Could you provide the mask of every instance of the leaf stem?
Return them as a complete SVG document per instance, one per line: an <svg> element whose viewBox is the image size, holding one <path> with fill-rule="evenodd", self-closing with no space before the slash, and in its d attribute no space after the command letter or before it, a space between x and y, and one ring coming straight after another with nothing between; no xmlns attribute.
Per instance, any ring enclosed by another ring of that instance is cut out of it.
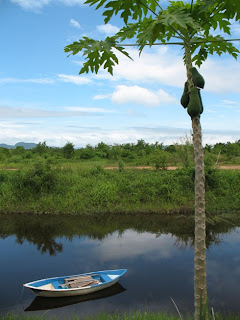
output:
<svg viewBox="0 0 240 320"><path fill-rule="evenodd" d="M158 2L158 1L155 0L156 3L159 8L163 11L163 9Z"/></svg>
<svg viewBox="0 0 240 320"><path fill-rule="evenodd" d="M240 39L224 39L220 40L206 40L191 42L191 44L198 43L205 43L220 42L224 41L227 42L236 41L240 41ZM183 45L186 43L182 42L169 42L163 43L164 42L160 43L155 43L151 44L151 46L162 45ZM126 44L123 43L119 44L120 47L120 45L126 47L129 46L139 46L139 44L138 43L132 44ZM147 45L149 44L144 44Z"/></svg>
<svg viewBox="0 0 240 320"><path fill-rule="evenodd" d="M191 7L190 11L192 12L193 4L193 0L191 0Z"/></svg>
<svg viewBox="0 0 240 320"><path fill-rule="evenodd" d="M150 8L146 5L140 0L139 2L146 8L150 11L156 16L158 16L157 13L156 13Z"/></svg>

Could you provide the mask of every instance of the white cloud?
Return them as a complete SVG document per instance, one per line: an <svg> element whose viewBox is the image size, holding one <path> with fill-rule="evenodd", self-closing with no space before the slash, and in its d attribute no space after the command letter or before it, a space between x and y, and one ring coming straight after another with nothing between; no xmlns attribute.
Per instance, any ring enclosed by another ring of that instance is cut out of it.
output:
<svg viewBox="0 0 240 320"><path fill-rule="evenodd" d="M214 59L210 58L202 65L200 72L204 76L205 80L205 86L204 90L215 93L240 93L240 85L239 87L240 79L240 62L236 61L232 58L218 59Z"/></svg>
<svg viewBox="0 0 240 320"><path fill-rule="evenodd" d="M68 6L73 6L78 5L82 6L84 4L85 0L58 0L59 2L64 4Z"/></svg>
<svg viewBox="0 0 240 320"><path fill-rule="evenodd" d="M36 12L40 12L42 8L52 2L59 3L61 3L68 6L82 5L84 4L84 0L9 0L13 3L15 3L24 9L27 10Z"/></svg>
<svg viewBox="0 0 240 320"><path fill-rule="evenodd" d="M53 109L42 108L20 107L0 106L0 113L2 119L14 119L19 118L17 119L42 118L52 118L75 117L82 117L91 116L89 117L99 116L99 114L113 113L117 113L117 111L103 108L96 108L72 106L66 107L56 107Z"/></svg>
<svg viewBox="0 0 240 320"><path fill-rule="evenodd" d="M102 108L97 108L81 107L67 107L64 109L71 111L81 112L98 113L111 113L115 112L114 110L110 110Z"/></svg>
<svg viewBox="0 0 240 320"><path fill-rule="evenodd" d="M162 104L166 105L167 104L179 104L179 100L174 97L170 95L165 91L161 89L157 92L159 99L159 103Z"/></svg>
<svg viewBox="0 0 240 320"><path fill-rule="evenodd" d="M169 234L162 234L156 238L156 234L151 234L147 232L142 232L140 237L136 231L126 230L120 240L117 236L104 239L104 243L97 247L93 250L92 255L97 249L101 258L105 263L114 259L136 259L136 257L146 257L146 252L148 253L148 257L145 259L149 259L152 261L157 261L163 258L168 258L178 253L178 248L174 244L176 241L176 237Z"/></svg>
<svg viewBox="0 0 240 320"><path fill-rule="evenodd" d="M100 100L109 98L111 96L108 94L104 95L95 95L93 98L93 100Z"/></svg>
<svg viewBox="0 0 240 320"><path fill-rule="evenodd" d="M59 80L65 82L72 83L77 85L81 85L90 83L92 81L89 78L82 76L69 75L63 74L58 74Z"/></svg>
<svg viewBox="0 0 240 320"><path fill-rule="evenodd" d="M28 79L10 78L0 78L0 84L17 83L28 83L45 84L50 84L56 82L52 79L46 78L32 78Z"/></svg>
<svg viewBox="0 0 240 320"><path fill-rule="evenodd" d="M134 86L118 85L115 92L112 95L112 101L115 103L119 104L119 105L133 102L133 103L146 105L149 106L158 106L159 104L159 100L157 95L151 91L145 88L134 85L136 86Z"/></svg>
<svg viewBox="0 0 240 320"><path fill-rule="evenodd" d="M153 107L156 106L164 105L174 103L178 103L177 99L176 99L168 94L168 93L161 89L157 92L156 93L148 89L141 87L134 85L136 86L117 85L116 90L112 95L112 101L115 103L120 104L118 105L129 103L134 103Z"/></svg>
<svg viewBox="0 0 240 320"><path fill-rule="evenodd" d="M46 5L48 5L51 0L11 0L11 2L15 3L22 7L22 8L26 10L37 11L41 10L42 7Z"/></svg>
<svg viewBox="0 0 240 320"><path fill-rule="evenodd" d="M177 47L175 52L165 47L161 47L157 49L153 48L151 52L144 52L144 50L139 58L139 52L135 49L127 49L134 61L132 61L126 57L116 52L117 56L119 60L119 64L114 67L113 77L109 75L106 71L101 70L99 74L93 77L97 79L115 81L122 81L124 80L135 84L150 83L180 88L183 88L186 78L186 70L179 51ZM210 56L207 61L203 63L200 69L201 74L204 76L206 84L204 90L213 93L240 93L240 62L230 57L212 57Z"/></svg>
<svg viewBox="0 0 240 320"><path fill-rule="evenodd" d="M231 23L231 32L232 36L239 36L240 34L240 26L239 22L236 22L232 20ZM233 43L236 44L236 42Z"/></svg>
<svg viewBox="0 0 240 320"><path fill-rule="evenodd" d="M73 19L71 19L70 22L71 25L76 28L80 29L81 27L78 21L77 21Z"/></svg>
<svg viewBox="0 0 240 320"><path fill-rule="evenodd" d="M81 107L77 110L73 111L76 107L67 107L61 108L55 111L52 110L40 109L5 107L1 107L0 112L4 117L5 121L0 120L0 141L10 144L14 144L20 141L37 142L46 140L48 145L62 147L68 141L73 142L77 148L88 144L95 145L101 141L103 141L108 144L135 143L142 138L149 143L154 143L157 141L163 142L164 146L174 143L189 133L189 126L184 127L138 126L133 127L125 126L116 127L114 123L109 127L104 124L100 125L101 122L97 121L97 126L93 127L88 124L83 117L103 117L112 114L106 113L107 109L93 108L90 112L89 108ZM240 130L230 131L224 130L203 130L203 144L214 144L220 142L234 142L238 140L240 135ZM52 122L50 118L55 118ZM81 136L81 140L79 142L79 136Z"/></svg>
<svg viewBox="0 0 240 320"><path fill-rule="evenodd" d="M139 52L135 49L129 49L127 50L134 61L117 52L116 53L119 60L119 64L114 67L114 77L107 76L107 71L101 71L97 77L102 78L105 76L107 79L115 81L118 80L125 80L130 81L137 84L140 83L145 83L149 82L167 85L174 87L183 87L184 83L186 80L186 72L181 56L175 53L170 52L166 47L162 47L157 49L153 49L151 53L143 51L139 58Z"/></svg>
<svg viewBox="0 0 240 320"><path fill-rule="evenodd" d="M120 29L116 26L114 26L108 23L109 24L102 25L98 25L97 28L98 31L104 33L108 35L112 35L117 33Z"/></svg>

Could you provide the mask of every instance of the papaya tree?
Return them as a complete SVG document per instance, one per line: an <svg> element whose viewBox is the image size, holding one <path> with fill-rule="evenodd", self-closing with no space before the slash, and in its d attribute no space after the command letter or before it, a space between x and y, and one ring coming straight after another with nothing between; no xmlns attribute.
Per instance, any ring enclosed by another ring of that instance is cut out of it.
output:
<svg viewBox="0 0 240 320"><path fill-rule="evenodd" d="M195 170L195 256L194 285L195 319L198 320L202 318L202 313L207 303L206 269L205 220L205 185L204 158L200 117L203 110L201 99L200 89L204 87L204 80L195 66L200 67L210 54L220 54L227 53L236 59L239 53L238 49L233 45L233 41L238 39L225 39L224 35L231 36L231 22L240 20L240 1L232 0L203 0L171 1L167 4L162 5L161 0L88 0L84 2L90 6L95 5L97 9L102 8L105 23L109 22L113 16L119 15L125 25L115 35L104 40L95 40L86 36L79 40L65 47L65 51L72 55L82 52L85 60L79 73L98 72L101 67L113 75L113 68L118 62L117 51L132 59L125 47L132 46L137 46L140 54L145 46L162 45L180 45L183 49L183 62L186 68L186 80L185 88L181 102L186 109L192 120ZM134 44L124 43L130 39L134 40ZM219 30L220 35L216 35Z"/></svg>

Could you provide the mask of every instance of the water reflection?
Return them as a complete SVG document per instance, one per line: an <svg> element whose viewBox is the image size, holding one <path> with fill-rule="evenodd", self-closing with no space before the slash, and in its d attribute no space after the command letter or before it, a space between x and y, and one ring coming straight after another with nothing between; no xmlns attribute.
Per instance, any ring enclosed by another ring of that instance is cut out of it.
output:
<svg viewBox="0 0 240 320"><path fill-rule="evenodd" d="M194 220L189 217L181 217L177 218L153 216L111 216L89 217L63 216L0 215L0 250L2 259L0 259L0 281L4 292L0 290L0 314L11 312L21 313L25 309L37 310L48 309L49 317L55 316L59 319L66 318L73 313L79 316L97 313L102 311L111 312L117 311L126 312L133 310L168 311L176 312L170 298L172 297L182 312L191 312L193 307L193 264ZM239 228L229 223L208 225L207 230L208 239L207 264L209 303L217 311L223 309L223 303L230 310L234 312L239 310L238 298L240 294L239 286L240 278L239 262L240 258L239 248L240 244ZM60 309L55 302L51 305L36 300L32 306L33 294L29 291L22 292L22 284L38 279L100 270L128 268L127 274L121 279L120 284L127 289L119 294L110 294L104 297L85 300L67 301ZM31 311L38 314L42 311Z"/></svg>
<svg viewBox="0 0 240 320"><path fill-rule="evenodd" d="M102 240L117 231L119 236L126 230L131 229L141 233L147 232L152 234L157 237L163 234L170 234L176 237L176 245L180 247L194 246L194 219L191 217L178 217L176 218L167 216L165 217L156 215L140 216L123 215L117 216L79 217L79 216L31 215L14 214L10 215L0 215L0 238L4 239L9 236L15 235L17 243L22 244L26 241L35 245L40 252L52 255L62 252L63 246L62 242L57 242L56 238L64 237L71 241L74 236L85 237L92 239ZM207 249L212 243L217 244L220 240L219 234L227 233L237 225L227 221L216 224L208 224L206 232L207 240L206 238Z"/></svg>
<svg viewBox="0 0 240 320"><path fill-rule="evenodd" d="M64 307L79 303L88 301L101 299L113 296L119 294L124 291L126 290L120 283L116 283L115 285L111 287L101 291L96 292L81 296L70 297L56 298L50 298L36 297L31 303L24 311L33 311L46 310Z"/></svg>

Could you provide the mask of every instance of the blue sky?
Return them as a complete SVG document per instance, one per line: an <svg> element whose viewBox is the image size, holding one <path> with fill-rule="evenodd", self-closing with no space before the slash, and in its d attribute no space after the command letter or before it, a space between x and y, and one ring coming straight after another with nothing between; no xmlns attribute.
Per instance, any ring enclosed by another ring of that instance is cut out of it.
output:
<svg viewBox="0 0 240 320"><path fill-rule="evenodd" d="M191 119L179 103L186 77L185 69L183 64L181 47L156 47L144 50L140 58L136 49L132 48L129 50L134 62L119 54L119 65L115 68L113 77L102 70L97 74L78 74L84 59L79 55L68 57L64 50L64 46L85 36L102 39L115 33L123 24L117 17L105 26L100 11L84 5L82 0L0 0L1 56L0 81L0 143L14 144L20 141L36 143L46 141L47 145L60 147L70 140L76 147L82 147L88 144L95 145L102 141L108 144L135 142L141 138L152 144L157 141L164 144L181 143L186 135L191 135ZM202 96L205 110L201 118L203 133L203 143L214 144L218 142L237 141L240 137L240 61L226 55L221 57L212 56L200 67L206 83ZM232 27L232 38L240 38L240 24L234 23ZM240 50L240 43L235 44Z"/></svg>

